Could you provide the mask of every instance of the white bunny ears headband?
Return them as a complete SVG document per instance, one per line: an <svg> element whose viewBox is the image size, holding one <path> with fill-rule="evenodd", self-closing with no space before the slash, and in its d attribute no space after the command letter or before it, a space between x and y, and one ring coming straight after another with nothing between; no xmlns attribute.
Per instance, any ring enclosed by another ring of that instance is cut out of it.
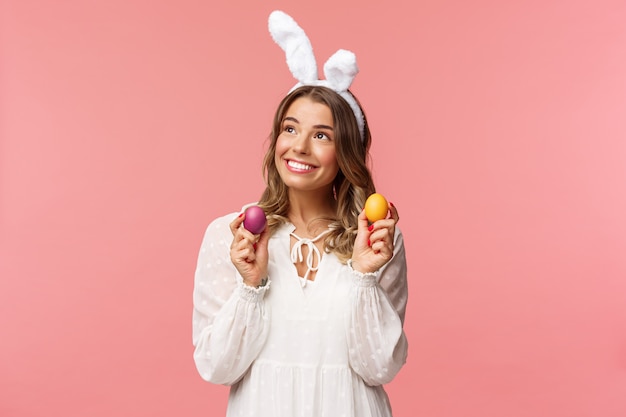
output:
<svg viewBox="0 0 626 417"><path fill-rule="evenodd" d="M293 76L299 81L290 91L304 85L328 87L338 93L350 106L355 116L362 140L364 137L364 116L354 97L348 90L358 72L355 54L351 51L340 49L328 59L324 65L325 80L319 80L317 66L312 46L303 29L286 13L277 10L270 13L268 25L270 34L276 43L285 51L287 64Z"/></svg>

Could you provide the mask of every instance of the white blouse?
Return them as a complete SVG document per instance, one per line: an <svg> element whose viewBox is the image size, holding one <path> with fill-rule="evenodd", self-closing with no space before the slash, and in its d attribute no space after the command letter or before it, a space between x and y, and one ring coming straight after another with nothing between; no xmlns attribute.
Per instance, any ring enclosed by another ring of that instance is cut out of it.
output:
<svg viewBox="0 0 626 417"><path fill-rule="evenodd" d="M238 212L214 220L207 228L198 257L193 298L193 328L194 360L202 378L212 383L231 385L227 416L283 417L370 417L391 416L390 404L382 385L391 381L406 361L408 347L403 325L407 296L406 261L402 235L397 227L394 239L394 257L376 274L359 274L340 262L333 253L322 253L314 281L303 281L298 275L290 255L290 234L296 228L291 224L282 225L269 240L268 284L256 289L246 285L230 260L230 245L233 238L229 225Z"/></svg>

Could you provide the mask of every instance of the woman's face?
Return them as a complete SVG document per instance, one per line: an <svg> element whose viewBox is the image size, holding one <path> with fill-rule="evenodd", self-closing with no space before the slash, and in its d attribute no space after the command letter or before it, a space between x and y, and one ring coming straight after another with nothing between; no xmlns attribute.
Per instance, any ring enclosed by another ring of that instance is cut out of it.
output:
<svg viewBox="0 0 626 417"><path fill-rule="evenodd" d="M336 153L333 118L330 108L324 104L313 101L306 97L300 97L293 102L285 113L281 128L276 144L275 161L279 174L286 185L291 189L303 191L309 191L332 190L332 184L339 170Z"/></svg>

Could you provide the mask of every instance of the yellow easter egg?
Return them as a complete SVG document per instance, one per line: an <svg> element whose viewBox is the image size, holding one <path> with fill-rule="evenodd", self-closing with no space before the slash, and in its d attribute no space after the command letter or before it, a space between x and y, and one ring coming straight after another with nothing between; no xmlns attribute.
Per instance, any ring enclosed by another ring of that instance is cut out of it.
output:
<svg viewBox="0 0 626 417"><path fill-rule="evenodd" d="M382 195L378 193L374 193L368 197L365 203L365 213L369 221L373 223L373 222L383 219L387 217L388 209L388 202Z"/></svg>

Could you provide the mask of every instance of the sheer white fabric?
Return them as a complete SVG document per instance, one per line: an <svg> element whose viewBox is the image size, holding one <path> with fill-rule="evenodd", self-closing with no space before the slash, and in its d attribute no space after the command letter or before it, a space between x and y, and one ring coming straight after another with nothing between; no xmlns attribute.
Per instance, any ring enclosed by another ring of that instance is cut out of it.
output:
<svg viewBox="0 0 626 417"><path fill-rule="evenodd" d="M270 261L268 267L269 282L265 287L253 288L246 286L230 261L229 248L233 238L228 225L238 213L215 219L207 228L198 257L193 298L193 328L194 360L202 378L213 383L231 385L227 416L275 417L280 416L378 417L391 416L390 405L382 385L392 380L407 359L407 341L402 327L407 299L406 263L402 234L396 230L394 257L378 274L363 276L355 273L332 254L323 253L312 285L303 286L290 256L290 233L294 231L294 225L283 225L271 238L269 244Z"/></svg>

